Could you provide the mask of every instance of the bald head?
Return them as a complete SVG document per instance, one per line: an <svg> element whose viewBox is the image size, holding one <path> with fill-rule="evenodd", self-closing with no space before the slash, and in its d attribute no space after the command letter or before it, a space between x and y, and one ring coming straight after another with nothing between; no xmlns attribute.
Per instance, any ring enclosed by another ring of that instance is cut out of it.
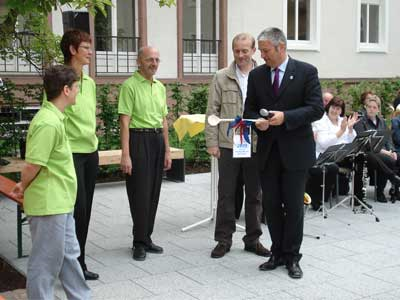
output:
<svg viewBox="0 0 400 300"><path fill-rule="evenodd" d="M160 61L159 55L159 51L155 48L150 46L145 46L147 47L143 47L138 50L137 65L138 65L139 73L145 78L151 81L153 80L153 77L156 73L157 72Z"/></svg>
<svg viewBox="0 0 400 300"><path fill-rule="evenodd" d="M329 92L325 92L324 94L323 92L323 103L324 107L326 107L328 103L332 100L334 96Z"/></svg>

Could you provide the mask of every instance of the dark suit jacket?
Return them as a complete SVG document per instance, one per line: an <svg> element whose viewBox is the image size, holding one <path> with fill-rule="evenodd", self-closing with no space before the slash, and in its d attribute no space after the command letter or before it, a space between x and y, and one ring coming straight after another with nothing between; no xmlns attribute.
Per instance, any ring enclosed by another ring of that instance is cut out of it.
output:
<svg viewBox="0 0 400 300"><path fill-rule="evenodd" d="M247 96L245 104L244 118L260 118L259 111L262 108L269 110L283 111L285 116L284 123L279 126L271 126L264 132L256 130L259 138L257 148L257 153L260 164L260 168L264 169L269 154L273 143L277 142L281 156L285 168L291 170L298 170L307 169L315 164L315 143L312 130L311 123L321 118L324 112L323 106L321 89L316 68L309 64L289 58L286 70L280 86L278 95L276 97L273 92L271 78L271 68L264 64L252 70L249 75L248 82Z"/></svg>

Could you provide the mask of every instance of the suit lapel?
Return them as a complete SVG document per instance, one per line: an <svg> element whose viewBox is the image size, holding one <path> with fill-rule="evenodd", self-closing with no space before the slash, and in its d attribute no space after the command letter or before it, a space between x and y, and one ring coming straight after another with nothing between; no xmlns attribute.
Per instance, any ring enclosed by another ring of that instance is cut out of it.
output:
<svg viewBox="0 0 400 300"><path fill-rule="evenodd" d="M286 68L285 73L280 86L277 98L278 98L282 95L284 91L290 83L291 83L295 76L295 66L294 62L290 57Z"/></svg>

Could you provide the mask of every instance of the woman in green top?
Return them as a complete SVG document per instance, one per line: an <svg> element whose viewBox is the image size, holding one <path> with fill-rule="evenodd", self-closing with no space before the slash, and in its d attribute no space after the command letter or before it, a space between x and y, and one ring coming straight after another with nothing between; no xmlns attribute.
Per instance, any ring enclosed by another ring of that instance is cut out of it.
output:
<svg viewBox="0 0 400 300"><path fill-rule="evenodd" d="M65 114L67 118L65 124L66 131L71 147L77 179L78 187L77 196L74 211L74 215L76 226L76 234L80 245L81 253L78 259L83 271L86 280L95 280L99 278L98 274L88 271L85 261L85 246L88 232L93 196L98 169L98 150L97 152L98 141L96 135L96 86L94 81L90 77L83 73L83 66L89 64L92 53L91 43L91 39L88 33L78 30L71 30L64 33L60 45L64 58L64 63L72 67L80 78L80 91L76 99L76 104L66 109Z"/></svg>

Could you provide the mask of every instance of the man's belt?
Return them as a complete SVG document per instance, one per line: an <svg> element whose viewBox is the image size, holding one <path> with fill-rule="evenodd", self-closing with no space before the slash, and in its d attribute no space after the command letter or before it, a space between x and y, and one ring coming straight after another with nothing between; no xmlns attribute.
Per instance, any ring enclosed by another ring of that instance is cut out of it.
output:
<svg viewBox="0 0 400 300"><path fill-rule="evenodd" d="M130 128L131 133L132 132L139 133L161 133L163 132L163 128Z"/></svg>

